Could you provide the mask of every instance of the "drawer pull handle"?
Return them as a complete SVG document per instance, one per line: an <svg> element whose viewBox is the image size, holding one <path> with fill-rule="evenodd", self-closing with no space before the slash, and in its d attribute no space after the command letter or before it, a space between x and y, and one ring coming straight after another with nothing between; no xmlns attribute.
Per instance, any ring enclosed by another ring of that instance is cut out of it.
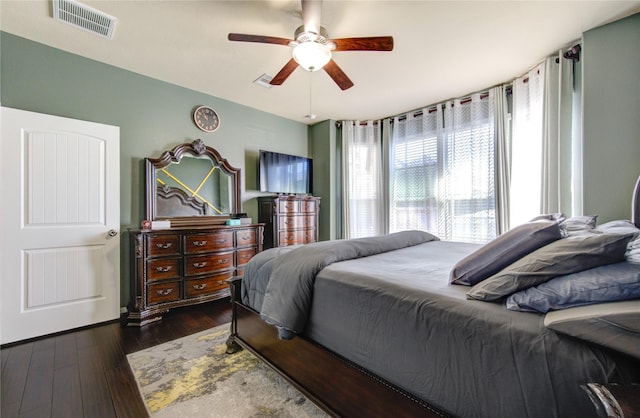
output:
<svg viewBox="0 0 640 418"><path fill-rule="evenodd" d="M241 255L241 258L244 259L249 259L253 256L249 255L245 254L246 255Z"/></svg>
<svg viewBox="0 0 640 418"><path fill-rule="evenodd" d="M170 294L174 290L171 288L163 290L157 290L156 292L158 295L165 296Z"/></svg>
<svg viewBox="0 0 640 418"><path fill-rule="evenodd" d="M168 249L172 247L173 245L174 244L170 242L168 243L157 243L156 246L157 248L162 249Z"/></svg>
<svg viewBox="0 0 640 418"><path fill-rule="evenodd" d="M227 283L223 280L219 280L218 283L218 284L223 285Z"/></svg>
<svg viewBox="0 0 640 418"><path fill-rule="evenodd" d="M205 240L201 241L193 241L193 245L197 247L201 247L206 245L207 243L207 241Z"/></svg>
<svg viewBox="0 0 640 418"><path fill-rule="evenodd" d="M227 263L228 261L228 259L224 258L226 259L221 259L217 260L218 264L220 264Z"/></svg>
<svg viewBox="0 0 640 418"><path fill-rule="evenodd" d="M228 240L226 239L218 239L216 242L219 244L223 244L228 242Z"/></svg>
<svg viewBox="0 0 640 418"><path fill-rule="evenodd" d="M196 268L202 268L206 266L207 264L207 262L205 261L203 262L192 263L194 264L192 265Z"/></svg>
<svg viewBox="0 0 640 418"><path fill-rule="evenodd" d="M156 271L161 272L168 272L172 270L172 266L158 266L157 268L156 266Z"/></svg>
<svg viewBox="0 0 640 418"><path fill-rule="evenodd" d="M198 285L193 285L193 289L198 290L202 290L206 288L207 284L205 283Z"/></svg>
<svg viewBox="0 0 640 418"><path fill-rule="evenodd" d="M251 236L241 236L240 239L243 240L250 240L251 238Z"/></svg>

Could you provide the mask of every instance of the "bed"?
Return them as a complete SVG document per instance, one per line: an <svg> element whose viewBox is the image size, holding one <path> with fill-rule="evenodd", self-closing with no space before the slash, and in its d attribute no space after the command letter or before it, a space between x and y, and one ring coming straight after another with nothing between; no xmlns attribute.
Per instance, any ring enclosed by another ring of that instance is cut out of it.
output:
<svg viewBox="0 0 640 418"><path fill-rule="evenodd" d="M625 258L637 235L630 232L637 227L627 220L595 226L595 217L579 217L559 220L559 214L548 214L506 237L512 240L505 248L504 239L494 246L442 241L422 231L409 231L366 239L337 241L271 249L257 255L246 268L244 277L232 281L233 318L228 352L244 347L273 367L329 414L336 416L597 417L597 411L583 387L588 383L611 384L640 382L640 292L640 286L623 284L621 301L589 304L572 299L575 306L563 309L548 305L549 313L531 312L531 306L514 296L537 290L575 276L566 270L555 271L554 279L539 281L539 270L526 277L537 283L524 286L521 273L516 282L510 274L527 263L540 265L538 256L553 257L565 252L562 246L618 234L628 238L607 238L607 256L615 246L617 256L596 263L603 255L567 255L572 269L600 280L612 274L623 276L631 269L636 275L640 267ZM549 237L550 225L562 225L560 237ZM583 235L583 229L571 229L575 222L595 231ZM554 259L552 270L563 264ZM594 251L603 253L601 241ZM633 220L638 223L636 203Z"/></svg>

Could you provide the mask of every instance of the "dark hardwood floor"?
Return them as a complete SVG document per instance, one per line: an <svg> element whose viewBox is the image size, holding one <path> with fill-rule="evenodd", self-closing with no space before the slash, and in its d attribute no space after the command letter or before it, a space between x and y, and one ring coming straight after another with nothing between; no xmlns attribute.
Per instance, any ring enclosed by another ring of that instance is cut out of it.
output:
<svg viewBox="0 0 640 418"><path fill-rule="evenodd" d="M141 328L127 327L119 322L114 322L17 344L1 346L1 402L0 417L5 418L21 417L30 418L61 417L68 418L85 417L98 418L123 417L139 418L148 416L126 358L127 354L223 324L231 321L231 305L228 298L204 304L176 309L164 315L163 320Z"/></svg>

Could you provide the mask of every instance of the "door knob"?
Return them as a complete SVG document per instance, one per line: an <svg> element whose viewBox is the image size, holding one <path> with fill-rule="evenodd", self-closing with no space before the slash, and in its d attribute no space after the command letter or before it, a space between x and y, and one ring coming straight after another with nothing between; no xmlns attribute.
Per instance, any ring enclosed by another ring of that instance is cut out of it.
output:
<svg viewBox="0 0 640 418"><path fill-rule="evenodd" d="M112 229L108 231L108 236L111 237L115 237L118 233L115 229Z"/></svg>

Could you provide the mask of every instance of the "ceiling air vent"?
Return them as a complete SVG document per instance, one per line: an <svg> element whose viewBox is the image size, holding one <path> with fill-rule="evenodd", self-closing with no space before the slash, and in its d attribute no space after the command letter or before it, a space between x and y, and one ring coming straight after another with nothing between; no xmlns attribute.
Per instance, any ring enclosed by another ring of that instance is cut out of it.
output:
<svg viewBox="0 0 640 418"><path fill-rule="evenodd" d="M271 89L272 85L270 83L270 81L274 78L271 76L266 74L262 74L260 77L252 82L263 87Z"/></svg>
<svg viewBox="0 0 640 418"><path fill-rule="evenodd" d="M79 28L99 35L108 39L112 39L117 19L114 17L95 9L80 3L74 0L53 0L53 15L54 19L59 20Z"/></svg>

